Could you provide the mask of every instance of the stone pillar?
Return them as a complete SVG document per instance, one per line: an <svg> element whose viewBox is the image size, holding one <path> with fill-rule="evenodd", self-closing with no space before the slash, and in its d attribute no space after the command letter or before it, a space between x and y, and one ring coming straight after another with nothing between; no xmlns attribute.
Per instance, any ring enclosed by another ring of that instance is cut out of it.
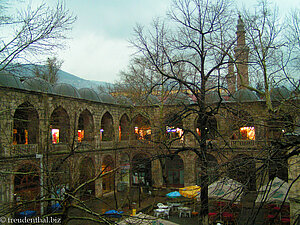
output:
<svg viewBox="0 0 300 225"><path fill-rule="evenodd" d="M183 156L184 168L184 186L191 186L196 184L196 179L195 181L196 176L195 171L195 157L194 153L190 152L184 152Z"/></svg>
<svg viewBox="0 0 300 225"><path fill-rule="evenodd" d="M257 162L255 163L256 167L256 190L259 190L260 187L267 184L269 180L269 171L267 171L268 168L263 167L264 163L260 162Z"/></svg>
<svg viewBox="0 0 300 225"><path fill-rule="evenodd" d="M95 148L98 149L100 148L100 136L101 120L101 116L97 114L99 113L97 111L94 116L94 136L95 144Z"/></svg>
<svg viewBox="0 0 300 225"><path fill-rule="evenodd" d="M153 183L152 186L155 187L162 187L163 185L163 181L162 170L160 162L158 159L151 161L152 175L152 179Z"/></svg>
<svg viewBox="0 0 300 225"><path fill-rule="evenodd" d="M95 180L95 197L99 197L98 198L102 196L103 195L102 184L102 179L100 178ZM102 159L100 155L95 155L95 174L98 175L101 171L102 163Z"/></svg>
<svg viewBox="0 0 300 225"><path fill-rule="evenodd" d="M1 150L0 155L7 157L9 157L11 153L11 150L13 142L13 134L12 136L13 128L13 119L12 119L6 118L8 119L1 120L0 123L0 133L1 137L5 137L1 139L0 146L1 147L0 152Z"/></svg>

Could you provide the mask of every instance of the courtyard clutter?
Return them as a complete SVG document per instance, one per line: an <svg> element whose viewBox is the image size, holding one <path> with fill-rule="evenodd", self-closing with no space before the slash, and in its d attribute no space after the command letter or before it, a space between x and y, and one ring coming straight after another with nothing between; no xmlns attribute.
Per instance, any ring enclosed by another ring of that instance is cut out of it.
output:
<svg viewBox="0 0 300 225"><path fill-rule="evenodd" d="M155 224L160 225L177 225L179 224L170 221L159 218L154 217L146 214L140 213L139 213L134 216L133 216L126 218L122 221L116 224L123 225L132 224L147 225L151 225Z"/></svg>

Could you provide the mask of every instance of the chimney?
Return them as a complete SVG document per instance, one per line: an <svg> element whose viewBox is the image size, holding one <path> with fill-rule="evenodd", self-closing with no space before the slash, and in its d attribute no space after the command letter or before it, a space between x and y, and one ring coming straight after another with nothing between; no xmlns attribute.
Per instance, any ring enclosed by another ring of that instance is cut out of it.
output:
<svg viewBox="0 0 300 225"><path fill-rule="evenodd" d="M246 87L242 86L244 85L249 86L248 69L248 61L249 49L246 45L245 40L245 31L244 24L242 20L241 16L239 16L237 27L236 36L237 34L237 45L235 49L235 56L237 68L237 88L238 90Z"/></svg>

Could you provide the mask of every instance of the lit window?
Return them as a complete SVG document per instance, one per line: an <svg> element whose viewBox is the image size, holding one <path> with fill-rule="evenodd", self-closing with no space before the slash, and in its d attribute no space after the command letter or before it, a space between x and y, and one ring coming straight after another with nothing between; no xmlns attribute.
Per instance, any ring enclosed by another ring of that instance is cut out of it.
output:
<svg viewBox="0 0 300 225"><path fill-rule="evenodd" d="M59 143L59 129L52 129L51 131L52 139L52 143L55 144Z"/></svg>
<svg viewBox="0 0 300 225"><path fill-rule="evenodd" d="M100 129L100 141L104 140L103 139L103 135L104 129Z"/></svg>
<svg viewBox="0 0 300 225"><path fill-rule="evenodd" d="M173 138L180 138L180 141L183 141L183 130L179 128L172 127L166 126L166 130L168 135L170 139Z"/></svg>
<svg viewBox="0 0 300 225"><path fill-rule="evenodd" d="M240 129L240 133L243 140L255 140L255 128L253 127L241 127Z"/></svg>
<svg viewBox="0 0 300 225"><path fill-rule="evenodd" d="M134 129L135 136L137 140L150 140L151 134L151 129L146 128L142 128L136 127Z"/></svg>
<svg viewBox="0 0 300 225"><path fill-rule="evenodd" d="M84 130L78 130L78 142L82 142L82 141L84 137Z"/></svg>

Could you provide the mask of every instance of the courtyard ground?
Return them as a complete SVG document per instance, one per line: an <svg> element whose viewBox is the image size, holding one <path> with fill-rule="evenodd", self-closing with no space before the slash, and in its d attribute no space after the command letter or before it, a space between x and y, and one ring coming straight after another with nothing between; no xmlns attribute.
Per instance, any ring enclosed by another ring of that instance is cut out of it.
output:
<svg viewBox="0 0 300 225"><path fill-rule="evenodd" d="M141 212L142 213L153 216L154 214L153 208L157 208L157 203L162 203L166 204L168 202L180 202L186 206L193 208L194 206L193 200L187 198L181 197L177 199L171 199L166 197L165 194L171 191L173 191L169 189L161 190L153 190L151 194L147 193L141 193L140 198L137 190L133 190L131 194L133 200L130 205L128 205L127 194L121 192L117 192L118 208L116 208L115 199L114 193L105 194L102 198L96 199L91 199L85 202L92 210L98 213L102 214L109 210L114 209L121 211L125 211L123 212L124 217L131 216L132 214L132 210L135 209L137 213ZM256 216L254 223L248 220L251 214L254 215L252 206L249 202L254 197L250 195L250 200L246 198L248 203L244 203L241 209L238 217L236 217L235 224L255 224L260 225L264 224L264 215L265 213L262 209ZM199 225L199 216L194 216L191 218L179 218L177 214L171 213L170 217L168 220L181 225ZM88 216L88 215L78 210L72 210L70 215L77 216ZM84 221L70 221L69 225L80 225ZM98 224L91 221L85 221L84 224L91 225ZM195 204L195 211L199 211L199 204Z"/></svg>

